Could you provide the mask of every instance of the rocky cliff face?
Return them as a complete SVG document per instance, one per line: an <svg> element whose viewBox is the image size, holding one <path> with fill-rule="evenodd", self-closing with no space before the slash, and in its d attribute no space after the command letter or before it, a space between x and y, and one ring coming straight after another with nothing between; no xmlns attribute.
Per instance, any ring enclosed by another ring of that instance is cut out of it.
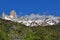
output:
<svg viewBox="0 0 60 40"><path fill-rule="evenodd" d="M6 16L4 12L2 14L2 19L5 19L5 15Z"/></svg>
<svg viewBox="0 0 60 40"><path fill-rule="evenodd" d="M2 15L2 19L9 20L15 20L13 19L17 18L16 12L13 10L10 12L10 15L6 15L3 11Z"/></svg>
<svg viewBox="0 0 60 40"><path fill-rule="evenodd" d="M10 17L17 18L16 12L13 10L10 12Z"/></svg>

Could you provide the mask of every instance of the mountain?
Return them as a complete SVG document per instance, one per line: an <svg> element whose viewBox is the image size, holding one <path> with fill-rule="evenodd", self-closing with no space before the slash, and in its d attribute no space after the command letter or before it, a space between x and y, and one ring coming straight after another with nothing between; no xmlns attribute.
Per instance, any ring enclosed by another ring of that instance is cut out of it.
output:
<svg viewBox="0 0 60 40"><path fill-rule="evenodd" d="M25 20L25 24L30 24L30 25L27 26L31 26L31 24L33 24L34 23L35 25L32 26L35 26L38 25L38 26L43 26L44 25L44 26L47 26L47 25L55 25L57 24L60 23L60 17L52 16L50 14L49 16L46 16L46 15L38 15L38 14L35 15L36 14L26 15L26 16L23 16L19 18L24 21L22 21L24 23ZM46 25L46 24L48 24ZM45 24L44 24L45 23Z"/></svg>
<svg viewBox="0 0 60 40"><path fill-rule="evenodd" d="M60 40L60 25L56 25L46 26L38 26L34 27L26 26L20 23L7 20L0 19L0 40Z"/></svg>
<svg viewBox="0 0 60 40"><path fill-rule="evenodd" d="M27 26L32 26L30 27L37 26L44 26L51 25L55 25L60 24L60 17L53 16L49 15L47 15L49 16L45 15L34 14L22 16L19 18L17 16L15 11L13 9L10 13L10 15L6 15L3 11L2 18L3 19L8 20L16 22L23 24Z"/></svg>

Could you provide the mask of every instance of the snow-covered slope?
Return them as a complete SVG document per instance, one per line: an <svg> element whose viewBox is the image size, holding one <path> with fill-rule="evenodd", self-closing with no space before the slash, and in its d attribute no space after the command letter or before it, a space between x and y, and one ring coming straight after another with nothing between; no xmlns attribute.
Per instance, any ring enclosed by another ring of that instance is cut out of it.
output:
<svg viewBox="0 0 60 40"><path fill-rule="evenodd" d="M5 16L5 19L8 20L14 21L20 23L25 24L27 26L42 26L45 25L43 26L50 25L55 25L59 23L60 23L60 17L51 16L51 15L48 16L44 15L40 15L36 14L35 16L35 14L31 14L31 15L22 16L19 18L13 18L13 16L9 15L11 16Z"/></svg>

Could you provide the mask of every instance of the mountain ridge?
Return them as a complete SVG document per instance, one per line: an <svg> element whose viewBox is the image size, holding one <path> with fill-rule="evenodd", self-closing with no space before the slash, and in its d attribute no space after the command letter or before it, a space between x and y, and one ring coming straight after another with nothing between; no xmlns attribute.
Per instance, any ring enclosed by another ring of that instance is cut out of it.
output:
<svg viewBox="0 0 60 40"><path fill-rule="evenodd" d="M30 27L35 26L42 26L53 25L60 24L60 17L53 16L49 15L48 16L44 15L33 14L24 16L20 16L22 17L18 18L15 11L13 10L11 11L9 16L4 15L4 12L2 18L4 17L5 20L10 20L16 22L21 23L27 26L32 26Z"/></svg>

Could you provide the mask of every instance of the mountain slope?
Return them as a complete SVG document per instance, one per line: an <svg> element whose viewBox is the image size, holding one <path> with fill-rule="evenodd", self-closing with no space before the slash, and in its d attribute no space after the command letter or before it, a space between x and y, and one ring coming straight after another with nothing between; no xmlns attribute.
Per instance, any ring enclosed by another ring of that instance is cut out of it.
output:
<svg viewBox="0 0 60 40"><path fill-rule="evenodd" d="M22 16L19 18L17 17L16 13L13 11L12 14L8 16L3 14L2 18L4 18L5 20L10 20L11 21L17 22L26 25L26 26L30 26L33 27L33 26L48 26L48 25L57 25L57 24L60 24L60 17L52 16L51 15L48 15L48 16L47 15L31 14L31 15L25 15L25 16ZM13 15L13 13L15 14ZM15 17L14 17L15 16Z"/></svg>
<svg viewBox="0 0 60 40"><path fill-rule="evenodd" d="M60 25L59 25L45 26L44 27L42 26L34 27L26 26L22 24L19 23L6 20L4 20L0 19L0 40L60 40Z"/></svg>

